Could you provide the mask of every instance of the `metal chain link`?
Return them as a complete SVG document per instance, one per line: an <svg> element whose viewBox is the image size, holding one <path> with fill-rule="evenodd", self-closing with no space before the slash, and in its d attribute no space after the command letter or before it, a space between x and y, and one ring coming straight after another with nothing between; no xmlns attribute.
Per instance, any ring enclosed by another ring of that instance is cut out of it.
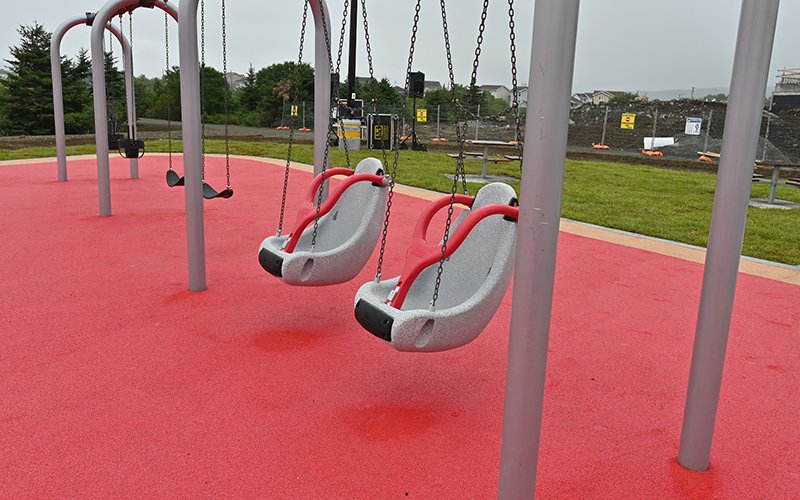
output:
<svg viewBox="0 0 800 500"><path fill-rule="evenodd" d="M227 49L227 31L226 8L226 0L221 0L222 45L223 71L223 77L225 78L224 111L225 120L224 127L225 160L226 162L226 189L231 190L230 150L229 124L230 122L230 94L231 90L228 78Z"/></svg>
<svg viewBox="0 0 800 500"><path fill-rule="evenodd" d="M288 145L287 156L284 173L284 180L279 222L277 232L277 236L281 236L284 222L288 187L294 135L294 118L290 112L290 125ZM298 60L295 70L294 87L294 96L296 101L299 92L299 79L300 67L302 63L307 26L309 4L308 0L305 0L304 4Z"/></svg>
<svg viewBox="0 0 800 500"><path fill-rule="evenodd" d="M372 102L373 114L377 116L378 110L377 87L377 82L374 71L374 64L371 46L371 39L369 29L368 17L366 7L366 0L361 0L362 11L368 64L370 84L372 92ZM388 162L388 158L386 150L384 146L385 141L381 141L381 148L383 159L384 171L387 171Z"/></svg>
<svg viewBox="0 0 800 500"><path fill-rule="evenodd" d="M133 25L133 10L128 10L129 20L129 33L130 55L130 63L129 74L126 76L132 80L131 89L131 97L135 107L136 99L135 82L134 59L134 48ZM134 117L128 116L128 125L129 131L128 135L130 139L135 139L135 122Z"/></svg>
<svg viewBox="0 0 800 500"><path fill-rule="evenodd" d="M512 107L514 112L515 122L515 140L519 157L521 163L523 155L521 116L519 97L518 74L517 67L516 42L515 23L515 17L514 0L508 0L509 10L508 8L509 22L512 81L513 94Z"/></svg>
<svg viewBox="0 0 800 500"><path fill-rule="evenodd" d="M456 126L459 150L456 162L456 170L453 180L444 233L442 240L441 252L433 294L430 304L431 310L435 310L436 303L438 299L446 257L447 244L450 238L455 205L455 200L459 182L459 176L462 183L464 194L468 194L465 170L465 147L467 126L466 117L464 123L457 121ZM459 103L456 91L451 48L445 0L440 0L440 2L448 68L454 107L459 108ZM477 44L470 82L470 88L469 92L470 100L474 94L485 25L488 8L488 0L484 0Z"/></svg>
<svg viewBox="0 0 800 500"><path fill-rule="evenodd" d="M167 102L168 139L168 167L170 171L173 171L173 153L172 106L171 93L168 86L166 90ZM165 10L164 15L165 37L165 81L169 86L170 59L169 26L169 15Z"/></svg>
<svg viewBox="0 0 800 500"><path fill-rule="evenodd" d="M399 128L395 127L393 138L394 146L393 162L390 174L390 182L385 215L382 233L381 244L376 273L375 281L379 282L381 278L386 249L393 198L400 152L399 148L400 134ZM421 4L421 0L416 0L414 17L406 72L405 75L405 89L399 116L405 117L408 101L410 97L410 74L412 69L420 17Z"/></svg>
<svg viewBox="0 0 800 500"><path fill-rule="evenodd" d="M345 39L347 23L348 19L349 7L349 0L345 0L344 5L342 17L341 27L337 58L335 68L335 73L339 74L343 57L344 39Z"/></svg>

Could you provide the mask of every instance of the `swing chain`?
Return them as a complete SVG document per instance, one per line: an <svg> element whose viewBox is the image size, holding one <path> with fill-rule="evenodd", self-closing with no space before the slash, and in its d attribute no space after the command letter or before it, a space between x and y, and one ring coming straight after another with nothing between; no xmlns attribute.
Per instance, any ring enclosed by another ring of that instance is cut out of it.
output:
<svg viewBox="0 0 800 500"><path fill-rule="evenodd" d="M171 94L168 87L166 92L167 98L168 143L168 167L170 171L173 171L173 158L172 115L172 105ZM170 63L169 25L169 15L165 10L164 15L165 37L165 80L168 86L169 79Z"/></svg>
<svg viewBox="0 0 800 500"><path fill-rule="evenodd" d="M444 233L442 240L441 252L433 294L430 304L431 311L435 310L441 284L448 243L451 233L454 211L455 199L460 178L465 196L468 192L465 170L465 147L467 126L465 109L459 103L456 92L455 82L445 0L440 0L443 27L451 88L453 93L453 102L455 107L465 112L464 123L457 121L456 126L459 150L448 209ZM476 83L478 66L488 8L488 0L484 0L477 45L470 83L469 99L472 100Z"/></svg>
<svg viewBox="0 0 800 500"><path fill-rule="evenodd" d="M285 166L283 190L282 197L280 215L277 236L280 237L282 233L285 214L288 187L293 145L294 131L294 117L291 116L288 145L287 158ZM295 70L294 87L294 96L296 100L299 93L299 79L300 67L302 63L307 26L309 4L308 0L305 0L304 6L298 60Z"/></svg>
<svg viewBox="0 0 800 500"><path fill-rule="evenodd" d="M393 142L395 144L392 164L385 216L383 226L380 251L376 273L375 282L380 282L385 255L391 211L393 203L393 199L400 153L399 149L400 131L395 126ZM421 0L416 0L411 39L405 79L404 93L399 116L405 116L410 95L410 75L413 65L416 44L420 18L421 4Z"/></svg>
<svg viewBox="0 0 800 500"><path fill-rule="evenodd" d="M515 123L515 141L517 146L518 154L521 160L523 156L521 116L519 97L518 75L517 66L516 44L515 21L515 15L514 0L508 0L509 10L508 8L509 22L510 42L511 62L512 82L513 94L512 107L514 111Z"/></svg>
<svg viewBox="0 0 800 500"><path fill-rule="evenodd" d="M343 57L344 40L346 35L346 31L349 9L349 0L345 0L343 10L341 28L340 37L338 47L338 51L336 63L335 68L335 73L339 74Z"/></svg>
<svg viewBox="0 0 800 500"><path fill-rule="evenodd" d="M227 46L227 31L226 8L226 0L221 0L222 46L223 76L226 80L224 89L225 93L223 102L224 106L224 114L225 118L224 131L225 157L226 165L226 189L231 190L230 155L230 139L229 134L230 112L230 91L228 77Z"/></svg>
<svg viewBox="0 0 800 500"><path fill-rule="evenodd" d="M133 26L133 10L128 10L129 20L129 33L130 55L130 65L128 77L134 80L134 84L131 85L132 103L136 102L135 84L134 57L134 49ZM136 138L135 129L136 125L134 117L128 115L128 125L129 131L128 136L131 140Z"/></svg>
<svg viewBox="0 0 800 500"><path fill-rule="evenodd" d="M370 82L370 86L372 91L372 102L373 114L377 115L378 110L377 87L377 81L374 72L374 66L371 45L371 39L369 29L368 17L366 7L366 0L361 0L363 20L368 64ZM381 149L383 158L384 172L388 164L388 156L382 140L381 142L382 146Z"/></svg>

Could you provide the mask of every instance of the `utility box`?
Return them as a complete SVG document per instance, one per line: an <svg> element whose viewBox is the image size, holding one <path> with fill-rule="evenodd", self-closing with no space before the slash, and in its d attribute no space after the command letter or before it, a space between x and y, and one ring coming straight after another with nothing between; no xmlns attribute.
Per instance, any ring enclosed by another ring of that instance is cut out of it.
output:
<svg viewBox="0 0 800 500"><path fill-rule="evenodd" d="M368 118L368 124L367 128L368 138L368 148L373 149L392 150L394 147L394 139L397 121L397 116L389 114L371 114Z"/></svg>
<svg viewBox="0 0 800 500"><path fill-rule="evenodd" d="M338 132L339 140L339 149L344 150L346 140L348 151L359 151L361 148L361 120L345 119L341 120Z"/></svg>

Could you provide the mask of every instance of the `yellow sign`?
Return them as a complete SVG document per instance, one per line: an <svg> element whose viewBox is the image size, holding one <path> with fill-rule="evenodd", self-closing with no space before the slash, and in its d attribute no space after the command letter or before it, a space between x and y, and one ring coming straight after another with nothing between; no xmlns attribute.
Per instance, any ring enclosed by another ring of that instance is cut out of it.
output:
<svg viewBox="0 0 800 500"><path fill-rule="evenodd" d="M427 109L418 109L417 112L417 122L420 123L426 123L427 121Z"/></svg>
<svg viewBox="0 0 800 500"><path fill-rule="evenodd" d="M390 131L389 126L383 125L374 125L373 130L373 139L376 141L384 141L389 139Z"/></svg>
<svg viewBox="0 0 800 500"><path fill-rule="evenodd" d="M298 117L299 113L299 107L296 105L292 105L291 108L291 116L294 117Z"/></svg>
<svg viewBox="0 0 800 500"><path fill-rule="evenodd" d="M635 121L636 115L631 113L626 113L622 115L621 122L621 129L629 129L631 130L635 128Z"/></svg>

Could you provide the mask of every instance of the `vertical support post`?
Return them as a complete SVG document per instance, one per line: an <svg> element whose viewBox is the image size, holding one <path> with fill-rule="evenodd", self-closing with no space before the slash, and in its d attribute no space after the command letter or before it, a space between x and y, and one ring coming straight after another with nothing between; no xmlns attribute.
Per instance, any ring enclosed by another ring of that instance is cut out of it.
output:
<svg viewBox="0 0 800 500"><path fill-rule="evenodd" d="M771 122L771 113L767 113L767 120L765 132L762 156L761 160L766 161L767 156L768 142L770 130Z"/></svg>
<svg viewBox="0 0 800 500"><path fill-rule="evenodd" d="M440 129L440 116L441 106L439 103L437 106L437 138L441 138Z"/></svg>
<svg viewBox="0 0 800 500"><path fill-rule="evenodd" d="M605 145L606 136L608 120L609 112L609 107L607 104L606 106L604 118L602 134L600 143L601 145Z"/></svg>
<svg viewBox="0 0 800 500"><path fill-rule="evenodd" d="M708 469L734 299L750 193L752 177L777 20L779 0L743 0L742 5L720 163L691 367L678 459L680 464L691 470L703 471Z"/></svg>
<svg viewBox="0 0 800 500"><path fill-rule="evenodd" d="M197 22L198 0L182 0L179 4L179 47L181 99L186 215L189 282L189 290L195 292L206 290L206 271L204 225L204 211L201 167L202 161L202 128L200 111L201 107Z"/></svg>
<svg viewBox="0 0 800 500"><path fill-rule="evenodd" d="M99 213L101 217L112 216L110 184L108 131L108 119L106 105L105 56L103 45L104 26L115 11L107 4L96 16L91 35L92 75L96 148L99 207Z"/></svg>
<svg viewBox="0 0 800 500"><path fill-rule="evenodd" d="M651 144L650 151L654 151L655 149L655 145L657 129L658 111L657 107L654 111L653 116L653 117L652 139Z"/></svg>
<svg viewBox="0 0 800 500"><path fill-rule="evenodd" d="M776 165L777 166L773 166L770 187L768 197L768 204L774 204L775 199L776 195L776 191L780 177L780 167Z"/></svg>
<svg viewBox="0 0 800 500"><path fill-rule="evenodd" d="M480 104L478 104L477 109L477 117L476 121L475 140L479 140L480 117L481 108Z"/></svg>
<svg viewBox="0 0 800 500"><path fill-rule="evenodd" d="M348 64L348 106L351 114L346 118L353 118L355 105L356 93L356 70L357 62L356 58L357 52L357 34L359 7L359 1L354 1L351 3L350 20L349 47Z"/></svg>
<svg viewBox="0 0 800 500"><path fill-rule="evenodd" d="M328 139L331 115L331 72L330 33L332 22L325 0L308 0L311 8L315 23L315 86L314 109L314 175L321 174L325 160L325 150ZM326 181L323 196L327 196L327 183ZM327 26L328 33L326 33L325 26Z"/></svg>
<svg viewBox="0 0 800 500"><path fill-rule="evenodd" d="M710 135L711 125L713 114L713 110L710 110L708 115L707 130L704 145L703 151L704 155L708 151L708 147Z"/></svg>
<svg viewBox="0 0 800 500"><path fill-rule="evenodd" d="M519 220L515 259L515 269L500 467L499 499L533 498L535 494L547 357L560 215L578 19L579 0L536 0L529 81L531 96L527 113Z"/></svg>

